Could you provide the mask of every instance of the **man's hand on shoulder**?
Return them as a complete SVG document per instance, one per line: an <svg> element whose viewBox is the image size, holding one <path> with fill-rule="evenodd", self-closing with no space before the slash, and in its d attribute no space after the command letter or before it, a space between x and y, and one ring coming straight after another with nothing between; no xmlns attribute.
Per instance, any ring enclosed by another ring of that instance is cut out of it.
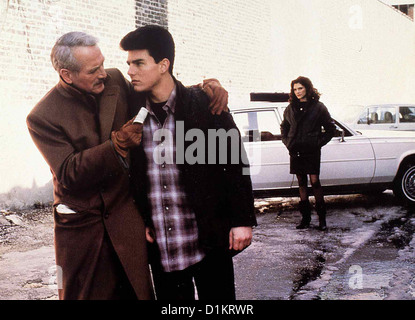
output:
<svg viewBox="0 0 415 320"><path fill-rule="evenodd" d="M212 114L220 115L224 111L229 113L228 104L228 92L221 86L220 82L216 79L207 79L203 81L202 87L203 91L207 94L211 101L209 106Z"/></svg>

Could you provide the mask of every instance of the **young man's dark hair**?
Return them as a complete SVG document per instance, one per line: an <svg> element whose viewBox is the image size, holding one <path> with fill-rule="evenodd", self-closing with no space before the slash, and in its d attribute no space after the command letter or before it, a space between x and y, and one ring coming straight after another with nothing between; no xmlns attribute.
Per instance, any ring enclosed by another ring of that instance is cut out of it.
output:
<svg viewBox="0 0 415 320"><path fill-rule="evenodd" d="M147 50L154 59L156 63L158 63L165 58L170 61L169 73L173 75L173 68L175 56L175 45L172 36L167 29L160 26L152 25L148 25L137 29L129 33L121 40L120 45L122 49L126 51L141 50Z"/></svg>

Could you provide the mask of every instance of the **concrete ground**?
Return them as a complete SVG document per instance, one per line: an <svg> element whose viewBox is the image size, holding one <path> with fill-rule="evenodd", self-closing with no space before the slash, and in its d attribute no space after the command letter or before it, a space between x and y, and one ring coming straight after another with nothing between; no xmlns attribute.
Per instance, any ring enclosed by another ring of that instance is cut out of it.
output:
<svg viewBox="0 0 415 320"><path fill-rule="evenodd" d="M327 219L329 230L325 232L317 230L317 217L313 213L312 228L305 230L296 230L295 225L300 219L297 206L298 198L279 198L257 199L256 204L259 225L254 229L254 240L251 246L234 258L235 264L237 300L413 300L415 296L415 245L412 238L415 227L415 216L397 202L390 192L374 196L364 196L360 195L327 197L328 215ZM17 212L1 211L0 216L0 300L57 300L56 268L54 262L53 235L53 222L50 208L40 208Z"/></svg>

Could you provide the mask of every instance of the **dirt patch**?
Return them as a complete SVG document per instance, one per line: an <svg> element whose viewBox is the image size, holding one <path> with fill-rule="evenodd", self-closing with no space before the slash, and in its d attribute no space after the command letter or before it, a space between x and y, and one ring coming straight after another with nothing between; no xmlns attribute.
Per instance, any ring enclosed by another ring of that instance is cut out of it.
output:
<svg viewBox="0 0 415 320"><path fill-rule="evenodd" d="M16 211L2 211L0 214L1 223L0 224L0 256L6 253L13 251L23 252L45 246L53 245L53 228L54 224L53 219L52 208L50 204L45 206L38 206L33 208Z"/></svg>

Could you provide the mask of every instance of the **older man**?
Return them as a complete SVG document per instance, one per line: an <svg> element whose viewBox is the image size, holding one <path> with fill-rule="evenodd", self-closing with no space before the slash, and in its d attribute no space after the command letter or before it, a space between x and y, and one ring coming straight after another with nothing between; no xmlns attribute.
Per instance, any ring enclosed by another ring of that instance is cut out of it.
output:
<svg viewBox="0 0 415 320"><path fill-rule="evenodd" d="M130 190L129 167L129 150L140 145L142 127L132 123L131 104L141 97L134 95L130 84L117 69L104 70L104 58L94 37L80 32L70 32L58 39L51 53L52 64L60 76L60 82L44 96L27 117L27 123L31 136L50 167L53 176L56 262L61 272L63 286L59 290L59 299L152 299L153 295L148 267L144 223L136 207Z"/></svg>

